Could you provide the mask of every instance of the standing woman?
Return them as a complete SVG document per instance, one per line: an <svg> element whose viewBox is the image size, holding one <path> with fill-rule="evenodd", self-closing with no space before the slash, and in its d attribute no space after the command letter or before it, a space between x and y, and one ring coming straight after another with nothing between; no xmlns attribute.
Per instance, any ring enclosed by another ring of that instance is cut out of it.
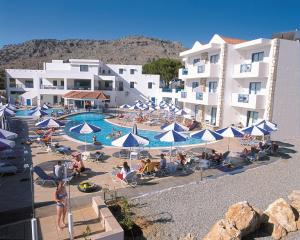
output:
<svg viewBox="0 0 300 240"><path fill-rule="evenodd" d="M63 181L59 181L55 193L55 199L57 207L57 225L60 230L62 230L65 226L66 228L65 219L65 218L67 210L67 194L66 189L64 185Z"/></svg>

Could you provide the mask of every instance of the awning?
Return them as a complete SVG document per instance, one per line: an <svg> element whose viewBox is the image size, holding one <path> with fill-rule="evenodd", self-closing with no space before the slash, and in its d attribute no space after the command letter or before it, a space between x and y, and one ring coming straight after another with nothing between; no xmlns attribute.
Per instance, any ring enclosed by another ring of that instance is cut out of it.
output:
<svg viewBox="0 0 300 240"><path fill-rule="evenodd" d="M63 98L70 99L87 100L109 100L110 98L110 96L105 94L101 91L71 91L63 95Z"/></svg>

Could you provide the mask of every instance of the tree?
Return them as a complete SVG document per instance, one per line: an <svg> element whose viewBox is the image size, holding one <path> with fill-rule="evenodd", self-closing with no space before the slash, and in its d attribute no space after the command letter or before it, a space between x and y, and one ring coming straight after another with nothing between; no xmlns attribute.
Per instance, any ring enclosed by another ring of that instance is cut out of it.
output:
<svg viewBox="0 0 300 240"><path fill-rule="evenodd" d="M5 88L5 80L6 82L5 70L2 68L0 68L0 90L4 90Z"/></svg>
<svg viewBox="0 0 300 240"><path fill-rule="evenodd" d="M160 58L144 65L143 66L143 73L146 74L159 74L161 78L165 83L168 86L170 81L178 76L178 72L179 68L182 68L183 66L181 62L177 60L166 58Z"/></svg>

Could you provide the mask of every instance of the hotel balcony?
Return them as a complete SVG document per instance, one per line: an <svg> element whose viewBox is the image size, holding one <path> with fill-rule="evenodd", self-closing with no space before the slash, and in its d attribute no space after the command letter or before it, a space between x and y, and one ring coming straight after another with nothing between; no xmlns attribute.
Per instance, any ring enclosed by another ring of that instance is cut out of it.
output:
<svg viewBox="0 0 300 240"><path fill-rule="evenodd" d="M50 89L63 90L64 88L64 86L60 86L50 85L42 85L41 84L40 89Z"/></svg>
<svg viewBox="0 0 300 240"><path fill-rule="evenodd" d="M10 83L9 85L10 91L22 91L29 90L34 88L33 83L27 84L18 84Z"/></svg>
<svg viewBox="0 0 300 240"><path fill-rule="evenodd" d="M197 78L218 78L219 76L219 64L205 63L207 64L195 64L195 65L188 68L183 68L179 69L179 78L182 79L187 79L192 78L190 79Z"/></svg>
<svg viewBox="0 0 300 240"><path fill-rule="evenodd" d="M265 107L265 95L248 94L238 93L232 93L231 104L232 106L237 107L252 109L264 109Z"/></svg>
<svg viewBox="0 0 300 240"><path fill-rule="evenodd" d="M269 64L265 62L252 62L254 63L246 64L235 64L234 67L233 74L233 78L253 78L268 77L268 75L269 69L268 71Z"/></svg>
<svg viewBox="0 0 300 240"><path fill-rule="evenodd" d="M192 92L185 91L181 91L180 94L179 101L183 102L187 102L195 104L208 105L217 105L217 93L201 92L196 92L192 91Z"/></svg>

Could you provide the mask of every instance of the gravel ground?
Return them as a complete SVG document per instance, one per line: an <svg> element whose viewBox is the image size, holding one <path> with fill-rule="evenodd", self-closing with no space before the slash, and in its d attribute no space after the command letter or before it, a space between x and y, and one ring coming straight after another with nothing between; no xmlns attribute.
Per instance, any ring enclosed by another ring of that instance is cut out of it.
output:
<svg viewBox="0 0 300 240"><path fill-rule="evenodd" d="M292 158L288 159L281 159L271 164L252 169L242 173L234 175L228 175L218 178L190 184L183 187L162 190L140 198L132 199L132 203L136 205L133 209L137 216L145 216L152 224L145 237L148 239L178 239L191 233L198 239L202 239L216 221L222 218L229 206L237 202L246 200L255 206L261 209L266 209L269 204L280 197L287 198L288 194L293 190L300 189L300 173L299 175L300 164L299 153L290 153L294 150L299 149L300 144L300 140L289 140L288 142L296 146L285 150ZM291 240L300 239L300 232L292 234L285 239ZM251 239L272 239L269 237L255 237Z"/></svg>

